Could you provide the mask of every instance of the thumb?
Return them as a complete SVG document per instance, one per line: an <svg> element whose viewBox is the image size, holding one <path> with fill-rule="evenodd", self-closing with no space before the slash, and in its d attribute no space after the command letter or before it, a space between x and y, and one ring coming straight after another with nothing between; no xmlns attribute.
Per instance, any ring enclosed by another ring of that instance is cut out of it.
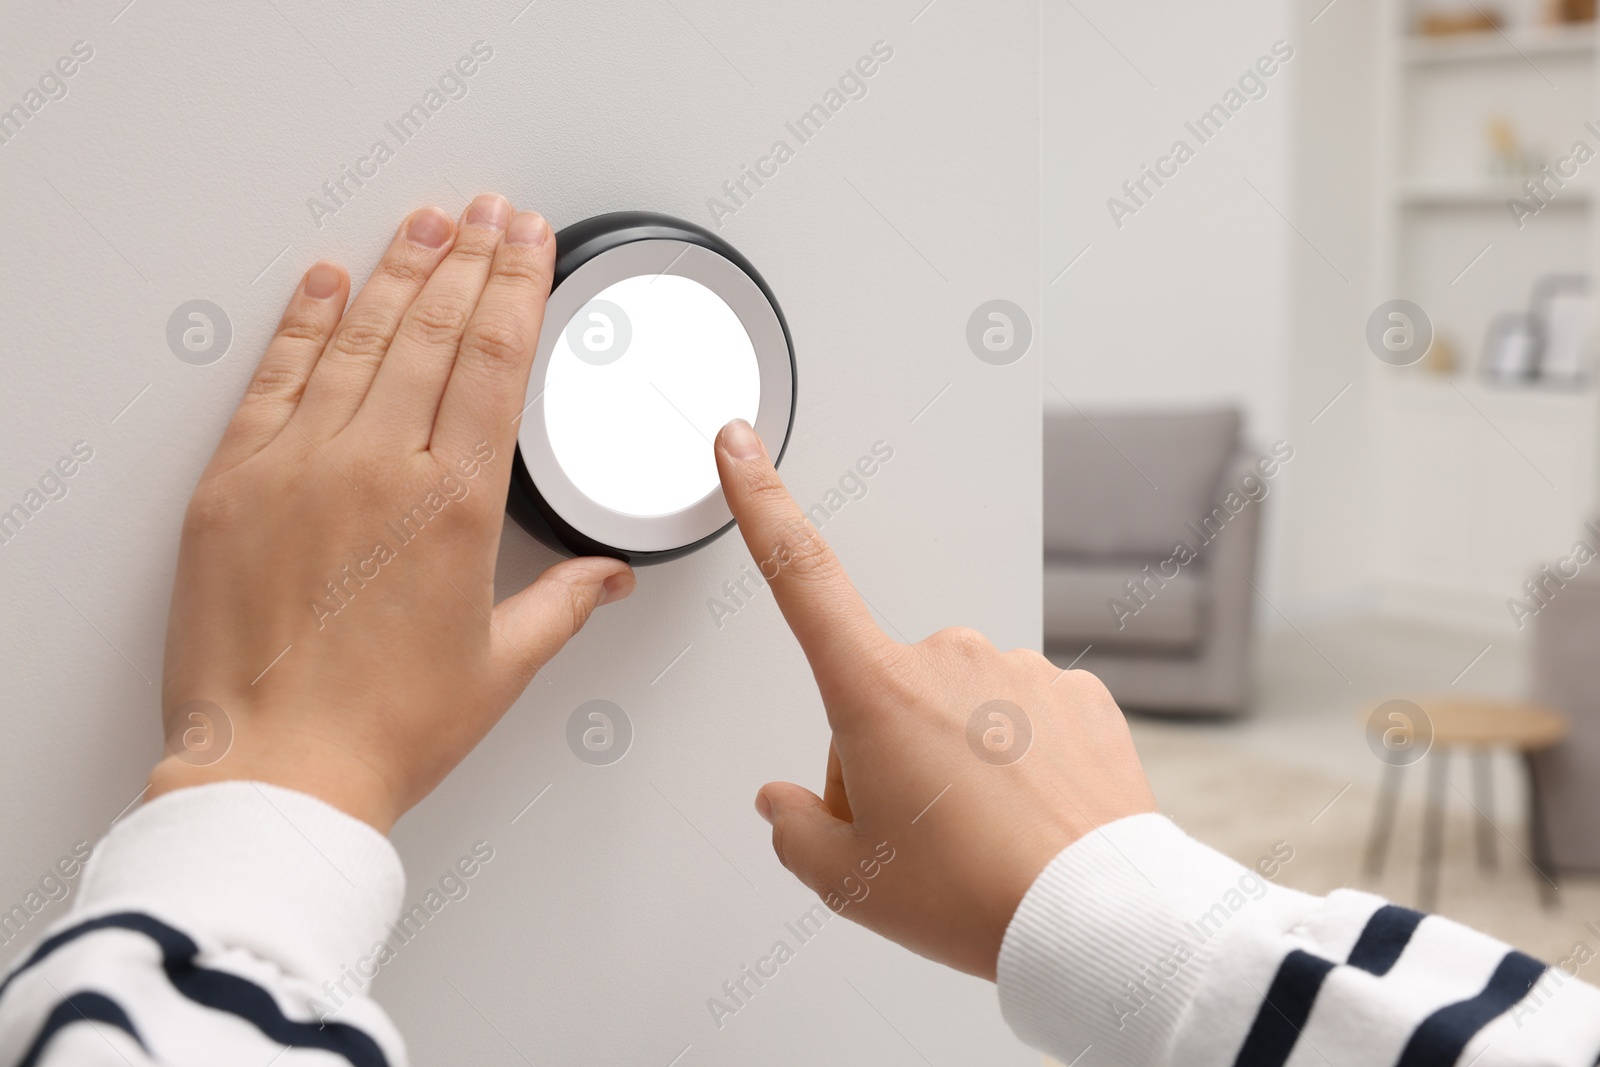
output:
<svg viewBox="0 0 1600 1067"><path fill-rule="evenodd" d="M763 786L756 798L757 811L772 824L772 844L781 864L821 897L834 889L846 875L852 873L861 853L854 825L836 818L822 799L802 786L784 782L774 782Z"/></svg>
<svg viewBox="0 0 1600 1067"><path fill-rule="evenodd" d="M519 691L583 626L598 605L626 598L636 586L632 569L623 561L600 557L583 557L563 561L545 570L532 584L494 606L491 637L496 664L502 672L517 679Z"/></svg>

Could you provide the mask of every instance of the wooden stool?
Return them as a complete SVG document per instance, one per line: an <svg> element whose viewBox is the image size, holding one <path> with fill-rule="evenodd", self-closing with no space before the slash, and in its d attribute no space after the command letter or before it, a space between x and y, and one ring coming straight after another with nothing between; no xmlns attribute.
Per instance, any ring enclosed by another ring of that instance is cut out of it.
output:
<svg viewBox="0 0 1600 1067"><path fill-rule="evenodd" d="M1392 714L1376 714L1388 704L1366 709L1362 716L1369 738L1378 740L1373 749L1380 752L1392 749L1383 739L1398 729L1411 730L1431 737L1431 745L1413 760L1388 758L1368 845L1365 866L1369 878L1381 873L1397 807L1402 767L1426 758L1432 762L1427 784L1428 798L1423 831L1419 897L1420 908L1431 911L1436 904L1443 839L1443 816L1449 754L1456 748L1469 749L1473 758L1478 860L1481 868L1492 868L1496 863L1489 757L1492 748L1505 747L1521 754L1529 780L1529 836L1532 856L1526 857L1539 879L1542 900L1547 908L1556 902L1547 832L1529 757L1564 740L1568 722L1560 711L1530 703L1484 698L1441 696L1418 698L1410 702L1424 712L1419 723L1407 722L1403 709Z"/></svg>

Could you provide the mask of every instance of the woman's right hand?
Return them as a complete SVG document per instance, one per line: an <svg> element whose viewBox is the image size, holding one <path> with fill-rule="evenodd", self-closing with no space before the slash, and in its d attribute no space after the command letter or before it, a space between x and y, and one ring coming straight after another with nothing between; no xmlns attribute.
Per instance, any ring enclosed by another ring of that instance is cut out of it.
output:
<svg viewBox="0 0 1600 1067"><path fill-rule="evenodd" d="M1120 710L1105 687L1087 671L1062 671L1032 649L999 652L980 632L948 628L909 646L880 630L832 551L786 491L755 431L739 419L720 432L715 447L724 493L753 557L764 567L777 603L811 664L833 732L823 797L793 783L771 782L758 792L756 808L772 825L773 847L784 866L838 911L919 954L992 981L1005 929L1033 880L1062 849L1102 824L1157 809Z"/></svg>

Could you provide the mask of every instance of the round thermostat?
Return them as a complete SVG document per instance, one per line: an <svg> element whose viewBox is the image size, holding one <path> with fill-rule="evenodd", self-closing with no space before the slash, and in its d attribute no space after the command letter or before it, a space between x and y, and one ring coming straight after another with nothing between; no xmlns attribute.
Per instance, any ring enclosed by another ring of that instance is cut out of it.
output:
<svg viewBox="0 0 1600 1067"><path fill-rule="evenodd" d="M718 480L712 441L723 425L735 418L746 419L780 460L792 426L796 385L792 342L778 302L755 268L735 248L708 230L663 214L617 212L590 218L558 231L555 272L519 427L508 508L518 523L542 542L569 555L607 555L641 565L684 555L722 534L733 521Z"/></svg>

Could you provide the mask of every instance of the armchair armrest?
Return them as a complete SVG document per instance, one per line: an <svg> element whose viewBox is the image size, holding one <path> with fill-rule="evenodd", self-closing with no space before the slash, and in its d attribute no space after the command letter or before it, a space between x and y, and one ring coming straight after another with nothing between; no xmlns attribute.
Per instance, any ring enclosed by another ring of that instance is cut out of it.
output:
<svg viewBox="0 0 1600 1067"><path fill-rule="evenodd" d="M1251 670L1250 641L1255 593L1253 586L1258 556L1263 509L1271 493L1272 482L1261 478L1255 468L1257 453L1241 448L1225 467L1214 497L1219 508L1231 490L1247 502L1201 551L1200 562L1206 567L1209 601L1197 698L1206 705L1238 709L1248 698ZM1242 484L1248 474L1267 489L1252 500Z"/></svg>

